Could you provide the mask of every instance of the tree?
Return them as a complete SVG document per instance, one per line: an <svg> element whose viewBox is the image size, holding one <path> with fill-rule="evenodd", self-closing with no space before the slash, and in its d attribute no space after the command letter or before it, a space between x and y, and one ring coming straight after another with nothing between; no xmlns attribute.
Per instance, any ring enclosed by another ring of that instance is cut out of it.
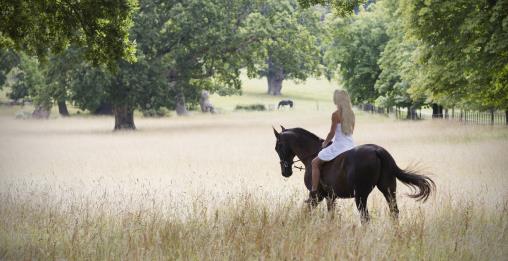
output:
<svg viewBox="0 0 508 261"><path fill-rule="evenodd" d="M368 11L362 12L357 16L346 18L336 18L330 23L332 38L332 42L327 48L325 59L329 67L337 70L344 86L348 91L351 97L353 103L360 103L367 102L372 103L379 96L374 86L381 72L378 62L378 60L388 40L382 12L375 12L376 5L371 5L368 9Z"/></svg>
<svg viewBox="0 0 508 261"><path fill-rule="evenodd" d="M251 77L267 77L268 89L267 93L271 95L280 95L283 81L287 79L306 80L310 75L319 73L320 54L319 43L318 41L321 33L320 22L321 14L314 9L309 9L303 10L298 8L296 1L286 0L288 1L266 1L259 6L259 15L256 20L251 20L250 28L255 28L255 30L264 29L264 38L258 46L257 54L261 55L258 59L256 64L252 66L248 66L248 75Z"/></svg>
<svg viewBox="0 0 508 261"><path fill-rule="evenodd" d="M69 86L71 79L70 73L81 63L84 55L82 49L75 47L70 47L58 54L54 54L50 56L46 72L46 82L49 93L53 100L57 103L60 115L65 117L70 115L69 114L66 103L70 99L69 94Z"/></svg>
<svg viewBox="0 0 508 261"><path fill-rule="evenodd" d="M116 71L110 72L104 67L96 67L84 61L70 73L69 95L71 100L82 109L97 108L104 100L112 104L115 117L115 129L135 129L133 114L135 109L147 110L156 109L161 107L176 108L179 114L185 113L187 104L197 104L202 89L224 93L230 93L240 88L240 69L248 55L241 51L258 38L250 32L242 30L243 23L250 13L251 1L231 1L233 2L196 0L190 1L142 1L138 12L134 18L134 24L130 33L131 40L137 43L136 62L131 64L123 61L118 61Z"/></svg>
<svg viewBox="0 0 508 261"><path fill-rule="evenodd" d="M137 4L135 0L96 1L92 0L73 0L53 1L45 0L41 1L29 0L7 0L0 2L0 9L2 13L0 17L0 48L12 47L18 50L22 50L29 55L35 55L44 61L50 52L57 53L66 49L71 43L85 48L85 57L96 64L107 64L112 67L120 59L126 59L132 62L135 45L128 38L129 29L132 25L132 16Z"/></svg>
<svg viewBox="0 0 508 261"><path fill-rule="evenodd" d="M18 63L19 65L20 59L16 52L11 49L1 48L0 49L0 90L2 89L4 85L7 78L7 76L13 67L14 68Z"/></svg>
<svg viewBox="0 0 508 261"><path fill-rule="evenodd" d="M298 0L299 3L302 7L307 8L313 5L327 5L333 8L339 16L346 16L352 14L355 8L359 6L359 5L368 1L365 0Z"/></svg>
<svg viewBox="0 0 508 261"><path fill-rule="evenodd" d="M116 65L118 69L114 72L109 71L106 67L96 67L84 61L69 72L69 86L70 98L79 108L94 111L105 101L112 105L115 118L114 130L135 129L134 118L134 109L158 108L164 105L167 96L166 91L164 67L159 63L147 59L138 51L137 58L137 62L133 63L124 62L120 62Z"/></svg>
<svg viewBox="0 0 508 261"><path fill-rule="evenodd" d="M389 108L393 106L400 107L405 107L408 109L407 118L416 119L416 108L420 107L424 101L424 97L412 97L408 91L411 87L411 78L410 71L416 66L413 58L417 43L406 37L405 31L400 28L402 21L400 17L400 12L398 0L386 0L378 4L376 11L382 12L385 20L386 30L389 39L380 56L378 62L381 71L375 84L375 88L379 95L376 100L376 105L379 106Z"/></svg>
<svg viewBox="0 0 508 261"><path fill-rule="evenodd" d="M505 23L508 19L508 0L488 1L462 0L456 1L445 1L401 0L401 5L405 30L419 42L417 63L419 72L414 79L416 83L414 92L429 92L433 99L449 100L450 97L467 107L479 109L496 108L507 110L508 83L505 78L508 61L508 28Z"/></svg>
<svg viewBox="0 0 508 261"><path fill-rule="evenodd" d="M35 107L34 116L38 112L47 117L49 114L52 104L51 97L47 91L48 90L45 78L45 69L36 58L30 57L23 53L18 53L19 63L14 73L15 80L10 87L12 91L8 94L9 98L16 100L31 97L36 108Z"/></svg>
<svg viewBox="0 0 508 261"><path fill-rule="evenodd" d="M152 41L140 48L153 50L154 55L162 60L167 69L167 76L169 91L174 98L174 105L178 114L183 115L187 113L186 104L189 97L192 103L197 104L202 89L207 89L212 91L220 89L233 90L239 90L241 85L239 77L241 68L249 58L247 50L260 40L257 35L258 31L243 30L245 23L249 18L257 2L248 0L224 1L216 0L212 1L196 0L188 1L166 1L162 4L155 6L150 5L142 6L140 19L152 29L148 34L154 36Z"/></svg>

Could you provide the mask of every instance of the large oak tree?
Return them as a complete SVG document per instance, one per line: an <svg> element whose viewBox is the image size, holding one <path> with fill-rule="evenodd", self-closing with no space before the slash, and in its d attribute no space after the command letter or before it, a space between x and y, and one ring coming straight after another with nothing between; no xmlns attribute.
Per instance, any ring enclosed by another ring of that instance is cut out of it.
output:
<svg viewBox="0 0 508 261"><path fill-rule="evenodd" d="M137 0L114 0L106 1L84 0L64 0L60 1L46 0L2 0L0 4L0 48L12 48L23 51L32 56L38 56L40 60L46 58L50 52L57 53L66 49L71 43L83 47L85 51L85 57L96 64L106 64L113 67L118 59L133 60L134 56L135 45L128 38L129 30L132 25L132 16L137 5Z"/></svg>

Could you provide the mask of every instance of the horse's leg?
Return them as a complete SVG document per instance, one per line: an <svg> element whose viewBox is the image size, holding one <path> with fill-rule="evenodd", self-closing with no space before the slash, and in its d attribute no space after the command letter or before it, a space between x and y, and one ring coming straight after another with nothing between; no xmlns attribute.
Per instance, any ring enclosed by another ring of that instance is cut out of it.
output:
<svg viewBox="0 0 508 261"><path fill-rule="evenodd" d="M332 196L330 196L326 198L327 206L328 213L329 212L333 212L335 208L335 203L336 197Z"/></svg>
<svg viewBox="0 0 508 261"><path fill-rule="evenodd" d="M395 186L393 186L393 190L389 188L383 191L382 189L382 192L389 206L392 219L396 221L398 220L399 212L396 199Z"/></svg>
<svg viewBox="0 0 508 261"><path fill-rule="evenodd" d="M396 199L396 180L394 176L389 175L387 176L385 172L385 177L383 177L377 185L378 189L381 191L385 198L388 204L390 210L390 214L391 216L394 220L398 220L399 212Z"/></svg>
<svg viewBox="0 0 508 261"><path fill-rule="evenodd" d="M368 223L370 219L367 207L367 204L368 194L361 194L359 195L355 195L355 202L358 210L359 210L361 218L361 223L364 224Z"/></svg>
<svg viewBox="0 0 508 261"><path fill-rule="evenodd" d="M317 207L319 203L323 201L324 197L322 195L318 195L316 200L307 200L306 202L308 205L309 210L312 210Z"/></svg>

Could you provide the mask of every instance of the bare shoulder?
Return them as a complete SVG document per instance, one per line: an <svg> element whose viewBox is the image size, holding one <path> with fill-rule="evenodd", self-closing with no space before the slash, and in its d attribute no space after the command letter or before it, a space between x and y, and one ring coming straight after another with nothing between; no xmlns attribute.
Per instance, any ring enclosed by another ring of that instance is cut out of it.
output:
<svg viewBox="0 0 508 261"><path fill-rule="evenodd" d="M340 122L340 114L338 110L337 110L333 112L332 115L332 121L337 123Z"/></svg>

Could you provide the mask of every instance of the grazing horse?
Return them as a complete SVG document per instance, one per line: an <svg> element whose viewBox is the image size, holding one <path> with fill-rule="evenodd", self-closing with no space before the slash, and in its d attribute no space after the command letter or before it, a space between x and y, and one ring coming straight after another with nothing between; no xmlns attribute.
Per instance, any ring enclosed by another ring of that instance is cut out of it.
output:
<svg viewBox="0 0 508 261"><path fill-rule="evenodd" d="M282 100L278 103L278 107L276 108L280 109L280 107L288 105L291 108L293 108L293 101L291 100Z"/></svg>
<svg viewBox="0 0 508 261"><path fill-rule="evenodd" d="M429 177L420 174L413 170L407 169L403 170L399 168L391 155L382 147L372 144L358 146L341 154L332 161L324 163L321 167L320 183L318 187L317 201L310 201L310 207L314 207L326 197L329 211L333 210L335 198L353 198L360 213L362 223L369 222L369 215L367 207L367 198L375 186L380 190L388 203L391 215L394 219L398 218L399 211L396 200L396 178L416 191L408 197L426 201L430 194L435 188L435 184ZM309 191L311 190L311 162L321 149L322 139L310 132L301 128L285 129L282 125L282 132L278 132L274 129L276 140L275 150L279 154L282 175L289 178L292 174L292 164L301 160L305 167L304 183ZM295 155L299 159L294 161Z"/></svg>

